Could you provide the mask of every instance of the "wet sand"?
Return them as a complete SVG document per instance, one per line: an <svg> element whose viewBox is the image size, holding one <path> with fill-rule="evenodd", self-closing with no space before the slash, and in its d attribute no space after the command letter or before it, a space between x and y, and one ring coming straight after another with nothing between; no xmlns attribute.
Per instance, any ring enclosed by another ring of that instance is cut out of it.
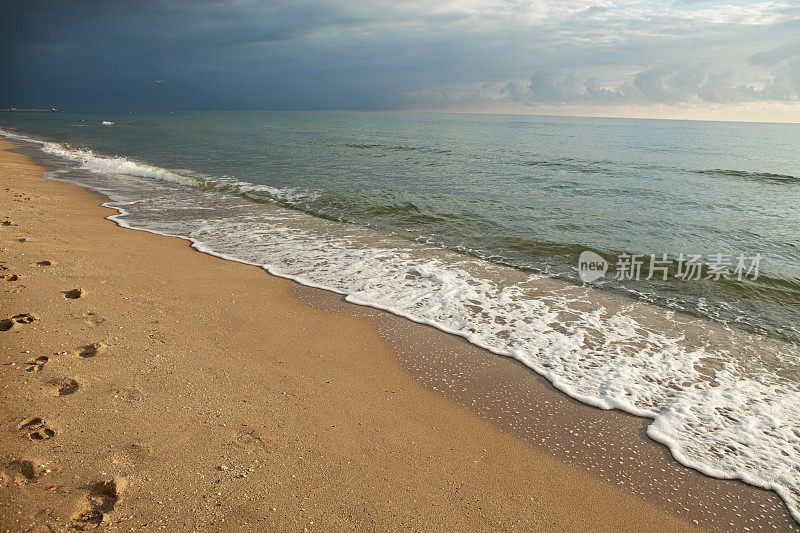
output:
<svg viewBox="0 0 800 533"><path fill-rule="evenodd" d="M200 254L182 240L122 229L104 218L115 211L99 206L103 199L80 188L41 178L42 169L4 143L0 155L0 201L3 205L2 248L3 322L0 326L3 428L0 432L0 530L132 529L173 530L368 529L674 531L694 529L693 519L712 529L724 529L724 513L707 517L689 506L682 513L614 478L621 472L646 472L641 461L690 472L672 463L660 448L641 439L641 420L585 407L552 390L520 365L484 352L440 332L342 302L334 295L306 289L252 267ZM600 461L580 438L562 455L564 432L590 414L596 421L582 430L602 432L610 442L639 442L651 454L605 475L583 463ZM482 362L488 373L456 372L444 387L435 380L466 361ZM509 422L503 407L529 407L528 429ZM709 480L736 486L748 497L772 505L775 496L739 484ZM481 404L487 385L504 391L500 405ZM655 493L667 491L669 480L654 478ZM616 427L635 430L620 439ZM706 502L707 494L694 494L691 499ZM740 512L760 510L758 501Z"/></svg>

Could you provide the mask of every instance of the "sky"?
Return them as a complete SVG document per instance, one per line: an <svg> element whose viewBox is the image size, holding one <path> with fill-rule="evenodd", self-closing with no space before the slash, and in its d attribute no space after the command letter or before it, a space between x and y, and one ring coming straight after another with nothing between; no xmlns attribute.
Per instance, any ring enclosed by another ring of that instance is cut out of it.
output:
<svg viewBox="0 0 800 533"><path fill-rule="evenodd" d="M54 106L66 110L311 109L350 110L434 110L438 111L800 122L800 0L740 1L473 0L271 1L237 0L0 0L0 107Z"/></svg>

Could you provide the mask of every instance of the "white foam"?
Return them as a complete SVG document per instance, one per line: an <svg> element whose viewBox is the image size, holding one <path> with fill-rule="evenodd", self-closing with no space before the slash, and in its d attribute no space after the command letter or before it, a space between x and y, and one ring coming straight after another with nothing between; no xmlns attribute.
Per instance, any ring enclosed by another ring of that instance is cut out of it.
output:
<svg viewBox="0 0 800 533"><path fill-rule="evenodd" d="M81 168L104 174L120 174L153 178L189 185L195 185L197 180L181 174L161 168L137 162L121 157L109 157L96 155L90 150L70 149L58 143L47 142L42 145L42 150L47 153L77 162L81 165Z"/></svg>

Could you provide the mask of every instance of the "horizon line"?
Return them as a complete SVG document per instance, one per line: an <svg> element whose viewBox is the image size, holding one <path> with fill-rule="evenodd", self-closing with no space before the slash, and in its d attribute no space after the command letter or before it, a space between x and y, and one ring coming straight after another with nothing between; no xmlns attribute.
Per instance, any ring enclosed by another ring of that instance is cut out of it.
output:
<svg viewBox="0 0 800 533"><path fill-rule="evenodd" d="M488 111L472 110L411 108L399 109L388 108L382 109L332 108L240 108L236 109L211 107L199 108L176 108L172 109L164 108L112 108L96 110L83 110L65 109L54 106L16 108L13 106L0 107L0 113L23 113L53 111L64 114L94 114L111 113L115 114L148 113L207 112L262 112L289 113L293 112L302 113L324 112L333 113L421 113L451 115L472 115L571 118L638 120L671 121L688 122L711 122L757 124L780 124L795 125L800 124L800 119L794 120L758 120L717 118L713 119L703 118L664 117L654 116L586 114L565 114L541 112L526 113L517 111Z"/></svg>

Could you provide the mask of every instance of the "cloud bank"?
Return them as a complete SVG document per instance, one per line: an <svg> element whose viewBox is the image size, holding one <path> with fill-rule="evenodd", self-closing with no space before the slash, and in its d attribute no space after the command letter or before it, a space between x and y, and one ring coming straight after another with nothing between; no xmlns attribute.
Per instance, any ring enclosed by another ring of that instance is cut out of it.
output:
<svg viewBox="0 0 800 533"><path fill-rule="evenodd" d="M0 23L0 105L54 105L65 108L244 109L316 109L479 108L483 106L619 106L728 105L775 102L795 106L800 98L800 8L795 1L687 1L671 2L587 0L474 0L431 2L416 0L258 2L254 0L140 0L132 3L103 0L32 0L8 6ZM151 78L166 80L156 87Z"/></svg>
<svg viewBox="0 0 800 533"><path fill-rule="evenodd" d="M675 104L705 102L719 104L749 102L762 100L769 101L795 102L800 100L800 51L796 57L790 57L786 60L777 62L777 68L757 86L740 81L745 77L732 69L715 70L710 62L693 65L668 64L649 68L633 75L630 80L611 87L603 87L597 77L580 78L574 74L561 75L552 71L537 71L529 80L508 82L500 91L497 100L530 104L539 103L563 104L578 103L591 103L603 105L644 104L650 103Z"/></svg>

